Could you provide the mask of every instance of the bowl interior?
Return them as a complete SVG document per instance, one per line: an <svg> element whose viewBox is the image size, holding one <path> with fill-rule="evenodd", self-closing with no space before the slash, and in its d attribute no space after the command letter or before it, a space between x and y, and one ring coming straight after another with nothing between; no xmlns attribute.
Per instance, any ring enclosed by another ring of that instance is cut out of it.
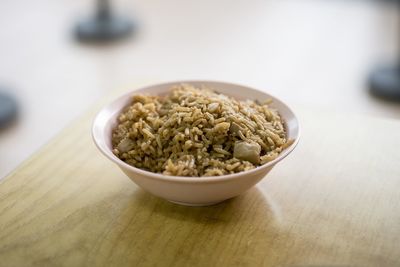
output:
<svg viewBox="0 0 400 267"><path fill-rule="evenodd" d="M218 92L242 100L249 99L262 101L268 99L273 99L271 107L276 108L280 114L284 121L287 132L287 136L289 140L294 140L293 144L280 153L278 158L259 167L260 168L266 167L274 164L279 161L294 149L298 141L300 133L299 124L297 118L288 106L278 99L266 93L244 86L222 82L208 81L179 81L175 82L165 83L146 87L126 93L108 105L99 112L93 124L92 134L95 142L99 149L110 159L121 164L127 165L127 168L138 169L125 163L112 153L112 132L117 124L117 119L122 110L131 103L131 96L136 94L163 95L167 94L171 87L176 84L185 83L191 84L195 86L205 86ZM142 173L148 171L140 170ZM188 177L180 177L186 179Z"/></svg>

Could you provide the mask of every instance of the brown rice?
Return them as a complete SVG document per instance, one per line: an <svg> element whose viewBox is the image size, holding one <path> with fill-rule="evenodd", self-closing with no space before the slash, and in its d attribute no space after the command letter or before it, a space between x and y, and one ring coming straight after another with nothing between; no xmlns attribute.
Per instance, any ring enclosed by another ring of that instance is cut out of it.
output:
<svg viewBox="0 0 400 267"><path fill-rule="evenodd" d="M269 102L261 103L249 100L239 101L225 95L217 93L207 88L196 88L190 84L175 85L167 96L159 96L137 95L133 96L132 103L119 115L117 127L113 131L112 141L114 154L130 165L152 172L178 176L213 176L230 174L252 169L276 158L283 149L288 146L284 124L278 112L269 106Z"/></svg>

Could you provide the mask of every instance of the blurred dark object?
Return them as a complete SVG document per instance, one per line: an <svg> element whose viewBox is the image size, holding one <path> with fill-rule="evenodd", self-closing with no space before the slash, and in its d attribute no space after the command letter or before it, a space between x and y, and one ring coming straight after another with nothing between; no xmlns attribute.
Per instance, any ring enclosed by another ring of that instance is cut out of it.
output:
<svg viewBox="0 0 400 267"><path fill-rule="evenodd" d="M18 110L16 101L9 95L5 93L1 92L0 93L0 130L6 128L10 123L14 121L17 116L17 112Z"/></svg>
<svg viewBox="0 0 400 267"><path fill-rule="evenodd" d="M369 80L369 85L370 93L375 96L383 99L391 101L400 102L400 57L398 55L397 64L391 66L389 65L376 68L370 75ZM398 14L400 12L400 0L387 1L396 6Z"/></svg>
<svg viewBox="0 0 400 267"><path fill-rule="evenodd" d="M106 42L118 40L128 36L133 32L134 26L133 22L127 18L115 15L112 11L111 5L109 0L97 0L96 5L96 12L94 16L78 23L75 30L75 35L79 41L88 42Z"/></svg>
<svg viewBox="0 0 400 267"><path fill-rule="evenodd" d="M390 67L388 66L386 67L377 68L377 69L371 73L369 82L370 86L370 92L374 95L381 98L388 100L395 101L400 101L400 66L394 66Z"/></svg>

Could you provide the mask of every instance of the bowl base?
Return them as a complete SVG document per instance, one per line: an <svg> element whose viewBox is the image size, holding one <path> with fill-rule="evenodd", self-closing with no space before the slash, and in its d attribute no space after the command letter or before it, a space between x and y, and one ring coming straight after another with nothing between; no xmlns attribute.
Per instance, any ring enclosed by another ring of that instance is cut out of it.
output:
<svg viewBox="0 0 400 267"><path fill-rule="evenodd" d="M196 207L205 206L209 206L217 204L222 202L225 200L215 202L205 203L191 203L181 202L177 201L167 200L168 201L175 204L187 206L192 206Z"/></svg>

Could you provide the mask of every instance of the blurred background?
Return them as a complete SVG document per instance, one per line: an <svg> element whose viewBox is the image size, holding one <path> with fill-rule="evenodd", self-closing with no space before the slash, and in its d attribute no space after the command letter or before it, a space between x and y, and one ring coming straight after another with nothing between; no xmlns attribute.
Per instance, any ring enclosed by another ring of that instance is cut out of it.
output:
<svg viewBox="0 0 400 267"><path fill-rule="evenodd" d="M393 119L400 119L400 105L393 101L384 101L369 94L368 79L371 70L380 65L396 63L399 45L399 10L393 1L333 0L294 0L290 1L244 0L204 0L200 1L170 0L112 0L113 13L133 20L134 26L131 36L114 42L99 43L78 41L75 30L77 23L95 12L95 0L68 1L64 0L1 0L0 5L0 91L16 100L18 107L18 117L0 131L0 179L6 175L102 97L122 88L128 89L148 84L181 79L207 79L227 81L253 86L271 93L295 108L314 110L356 113Z"/></svg>

